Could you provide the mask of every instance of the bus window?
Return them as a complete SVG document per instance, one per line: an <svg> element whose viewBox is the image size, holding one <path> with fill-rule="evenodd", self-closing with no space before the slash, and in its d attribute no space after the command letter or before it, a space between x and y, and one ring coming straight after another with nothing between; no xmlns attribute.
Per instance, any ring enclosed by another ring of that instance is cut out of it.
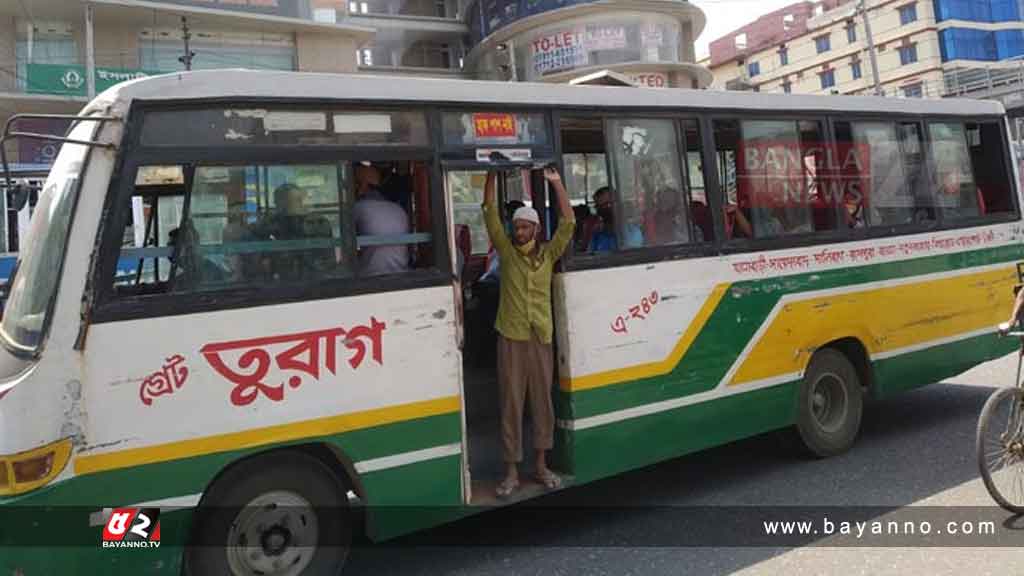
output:
<svg viewBox="0 0 1024 576"><path fill-rule="evenodd" d="M998 123L933 122L928 125L933 164L932 179L944 219L952 221L974 218L1001 213L1013 213L1012 189L1008 178L1001 130Z"/></svg>
<svg viewBox="0 0 1024 576"><path fill-rule="evenodd" d="M727 240L753 237L753 231L750 222L750 206L744 197L741 205L738 179L739 173L737 161L741 137L738 122L733 120L715 120L714 125L714 137L716 149L716 157L724 215L724 229Z"/></svg>
<svg viewBox="0 0 1024 576"><path fill-rule="evenodd" d="M695 230L698 239L708 242L714 239L713 225L711 219L710 205L707 197L703 164L701 138L699 123L693 119L682 120L682 125L685 148L685 166L689 191L691 213Z"/></svg>
<svg viewBox="0 0 1024 576"><path fill-rule="evenodd" d="M937 122L928 124L929 138L933 163L932 170L932 183L936 192L936 203L942 211L944 220L955 220L982 216L985 211L985 205L980 189L975 183L967 143L965 125L959 122Z"/></svg>
<svg viewBox="0 0 1024 576"><path fill-rule="evenodd" d="M672 120L616 119L609 122L609 138L612 146L611 163L614 186L617 191L620 221L617 230L622 240L619 244L620 249L687 243L693 241L683 189L675 124Z"/></svg>
<svg viewBox="0 0 1024 576"><path fill-rule="evenodd" d="M607 157L603 121L596 117L563 117L560 121L560 128L564 170L563 179L574 211L577 224L573 244L577 253L589 252L594 236L603 230L604 221L612 222L614 218Z"/></svg>
<svg viewBox="0 0 1024 576"><path fill-rule="evenodd" d="M192 175L190 192L184 195L184 187L153 189L138 185L128 210L132 216L123 241L119 268L126 268L125 263L140 262L126 274L119 274L115 283L120 294L135 295L169 292L205 291L241 286L258 287L363 276L378 276L433 266L428 173L423 162L375 163L366 161L353 163L209 166L189 166L184 170ZM139 221L147 222L141 235L137 232Z"/></svg>
<svg viewBox="0 0 1024 576"><path fill-rule="evenodd" d="M936 216L924 172L920 129L917 123L898 123L882 121L862 122L835 122L836 140L844 176L847 181L857 182L858 186L846 186L849 193L844 199L848 226L852 228L868 227L886 227L933 221Z"/></svg>
<svg viewBox="0 0 1024 576"><path fill-rule="evenodd" d="M135 186L128 210L115 277L115 286L119 292L139 295L163 291L171 275L173 242L181 222L184 207L185 187L184 167L179 165L164 166L143 166L138 169L135 180Z"/></svg>
<svg viewBox="0 0 1024 576"><path fill-rule="evenodd" d="M715 122L717 147L724 174L722 180L726 193L723 203L726 213L726 231L733 237L769 238L835 229L834 205L822 169L826 160L822 127L819 121L771 120L752 120L739 122L724 120Z"/></svg>

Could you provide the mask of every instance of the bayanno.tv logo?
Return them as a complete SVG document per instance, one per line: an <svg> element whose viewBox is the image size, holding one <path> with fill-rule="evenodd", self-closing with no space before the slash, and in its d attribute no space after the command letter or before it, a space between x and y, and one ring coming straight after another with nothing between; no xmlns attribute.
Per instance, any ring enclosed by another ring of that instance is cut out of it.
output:
<svg viewBox="0 0 1024 576"><path fill-rule="evenodd" d="M157 548L160 544L159 508L115 508L112 513L104 528L102 539L102 548Z"/></svg>

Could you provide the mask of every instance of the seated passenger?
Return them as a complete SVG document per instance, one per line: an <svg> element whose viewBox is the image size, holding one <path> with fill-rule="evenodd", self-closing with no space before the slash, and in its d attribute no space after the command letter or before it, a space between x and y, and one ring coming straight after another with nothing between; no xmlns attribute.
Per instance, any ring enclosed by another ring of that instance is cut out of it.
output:
<svg viewBox="0 0 1024 576"><path fill-rule="evenodd" d="M648 238L651 238L654 245L668 245L688 242L690 237L686 215L681 207L679 191L673 188L662 188L658 193L654 211L649 216L646 228ZM696 228L697 234L702 235L700 229ZM699 237L698 242L703 240Z"/></svg>
<svg viewBox="0 0 1024 576"><path fill-rule="evenodd" d="M330 224L326 218L310 215L306 206L306 191L291 183L284 183L274 191L275 210L252 230L252 237L259 240L283 241L288 242L316 238L333 238ZM333 266L334 257L333 250L329 247L320 247L314 248L299 245L293 250L277 250L269 252L262 260L265 274L275 280L297 280L315 275L316 271L327 266ZM231 231L237 235L239 231Z"/></svg>
<svg viewBox="0 0 1024 576"><path fill-rule="evenodd" d="M411 229L409 217L400 205L387 199L380 190L381 178L379 170L368 162L361 162L355 166L356 200L353 210L353 219L358 236L398 236L410 234ZM369 246L360 249L359 253L360 275L371 276L403 272L410 268L410 253L407 243L396 243L387 245Z"/></svg>
<svg viewBox="0 0 1024 576"><path fill-rule="evenodd" d="M601 187L593 196L598 217L585 225L589 230L588 251L592 253L615 251L619 249L619 244L615 224L615 219L611 189L607 187ZM627 248L640 247L644 245L643 233L638 225L633 222L627 222L626 227L627 238L623 244Z"/></svg>

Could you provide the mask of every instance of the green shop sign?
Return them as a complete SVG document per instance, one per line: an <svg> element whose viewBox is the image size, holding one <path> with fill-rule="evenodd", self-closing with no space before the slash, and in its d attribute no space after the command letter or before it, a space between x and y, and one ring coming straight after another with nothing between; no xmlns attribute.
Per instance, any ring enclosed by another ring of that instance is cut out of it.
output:
<svg viewBox="0 0 1024 576"><path fill-rule="evenodd" d="M27 92L32 93L83 97L88 96L85 66L74 65L29 64L27 68ZM122 69L97 67L95 71L95 80L96 92L99 93L117 84L125 81L160 74L164 72L133 69Z"/></svg>

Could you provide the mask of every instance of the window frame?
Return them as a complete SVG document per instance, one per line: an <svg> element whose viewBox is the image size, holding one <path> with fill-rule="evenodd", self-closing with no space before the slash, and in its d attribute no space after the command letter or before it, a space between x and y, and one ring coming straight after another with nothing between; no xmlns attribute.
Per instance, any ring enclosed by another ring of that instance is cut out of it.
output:
<svg viewBox="0 0 1024 576"><path fill-rule="evenodd" d="M837 84L835 76L835 68L829 68L828 70L824 70L818 73L820 83L821 87L820 90L826 90L830 89L835 88ZM830 78L831 82L826 85L825 78Z"/></svg>
<svg viewBox="0 0 1024 576"><path fill-rule="evenodd" d="M902 45L897 48L899 55L901 66L908 66L919 62L917 51L917 42L904 45Z"/></svg>
<svg viewBox="0 0 1024 576"><path fill-rule="evenodd" d="M131 151L121 154L116 163L104 201L101 228L94 247L97 256L89 279L89 288L94 300L91 322L98 323L256 307L450 285L454 274L451 267L439 149L440 143L439 117L429 107L419 103L404 107L398 104L385 106L333 100L305 100L299 101L206 99L168 104L135 101L130 109L121 149ZM311 283L270 286L246 284L205 292L165 293L141 296L117 295L114 286L114 275L129 211L122 208L131 203L138 167L150 165L239 165L338 164L368 159L383 161L423 161L430 169L431 243L435 266L395 275L346 278L324 278ZM230 106L260 106L294 111L344 107L351 110L424 110L431 147L393 146L344 147L319 145L287 146L258 145L231 147L144 147L139 144L144 116L149 111L187 110Z"/></svg>
<svg viewBox="0 0 1024 576"><path fill-rule="evenodd" d="M918 20L917 7L917 1L896 7L900 18L900 25L903 26L910 24Z"/></svg>
<svg viewBox="0 0 1024 576"><path fill-rule="evenodd" d="M814 37L813 41L814 40L816 48L816 54L822 54L831 51L831 34L827 33Z"/></svg>
<svg viewBox="0 0 1024 576"><path fill-rule="evenodd" d="M780 63L780 67L789 65L789 54L787 46L783 45L778 50L779 59Z"/></svg>
<svg viewBox="0 0 1024 576"><path fill-rule="evenodd" d="M990 125L998 125L1000 129L1000 140L1003 150L1003 162L1013 207L1012 211L965 218L947 219L943 210L937 209L937 219L942 230L964 228L1018 221L1021 214L1019 182L1014 176L1012 153L1006 123L998 119L985 117L973 118L968 118L961 116L929 116L924 122L928 163L927 168L930 179L935 172L936 164L931 152L932 148L930 125L935 124L960 123L965 126L965 137L967 124ZM972 176L977 186L977 179L974 173L973 161L971 165ZM968 154L970 149L968 142Z"/></svg>
<svg viewBox="0 0 1024 576"><path fill-rule="evenodd" d="M856 43L858 39L856 29L856 24L854 20L848 20L845 26L845 30L847 35L848 44Z"/></svg>
<svg viewBox="0 0 1024 576"><path fill-rule="evenodd" d="M705 115L701 109L674 110L613 108L584 110L574 108L560 107L553 110L556 127L561 117L594 118L602 121L606 142L609 136L608 125L610 121L623 118L671 121L676 134L676 143L688 222L692 239L696 228L689 205L692 200L689 169L685 147L686 143L682 122L688 120L696 121L700 136L701 160L704 167L704 187L712 220L714 238L700 242L692 241L687 243L639 247L592 254L575 252L571 247L562 258L563 271L580 271L620 267L661 261L711 257L719 254L718 246L723 229L716 220L718 200L711 192L713 186L717 189L717 173L713 185L710 174L718 170L708 170L706 144L709 136L706 132ZM610 185L614 187L614 173L612 155L606 152ZM617 196L612 204L617 222L622 222L621 205ZM559 159L563 153L561 149L561 130L556 133Z"/></svg>
<svg viewBox="0 0 1024 576"><path fill-rule="evenodd" d="M715 193L717 197L718 210L712 214L712 218L723 227L723 235L718 243L723 254L766 251L784 249L819 244L829 244L844 240L846 236L844 228L839 225L841 215L838 204L834 207L833 216L837 226L831 230L811 232L763 238L724 238L724 211L722 205L722 194L721 181L717 161L715 162L716 188ZM834 142L832 126L829 116L822 113L782 113L758 111L758 114L738 114L734 115L712 114L707 116L712 129L716 120L737 121L742 131L742 122L750 121L819 122L822 136L826 142ZM717 141L712 154L717 157Z"/></svg>

